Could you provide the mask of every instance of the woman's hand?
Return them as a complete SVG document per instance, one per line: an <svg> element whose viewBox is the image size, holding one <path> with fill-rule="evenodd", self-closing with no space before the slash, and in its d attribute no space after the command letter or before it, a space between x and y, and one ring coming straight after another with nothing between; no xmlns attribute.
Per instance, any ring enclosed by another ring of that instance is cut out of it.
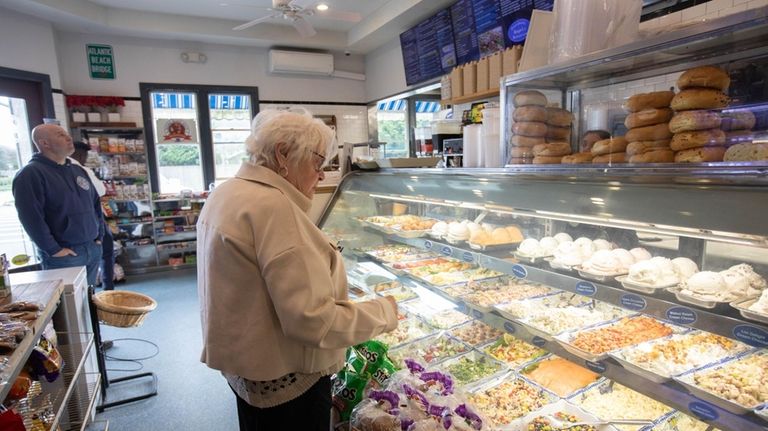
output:
<svg viewBox="0 0 768 431"><path fill-rule="evenodd" d="M395 314L397 315L398 311L398 308L396 300L393 296L389 295L385 296L385 298L386 299L387 299L393 308Z"/></svg>

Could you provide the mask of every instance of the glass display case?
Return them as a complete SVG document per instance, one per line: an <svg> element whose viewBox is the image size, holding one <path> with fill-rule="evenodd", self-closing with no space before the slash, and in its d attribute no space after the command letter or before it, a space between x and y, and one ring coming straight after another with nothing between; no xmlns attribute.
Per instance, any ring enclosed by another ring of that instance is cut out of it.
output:
<svg viewBox="0 0 768 431"><path fill-rule="evenodd" d="M404 320L397 333L386 338L400 360L404 354L420 355L433 366L447 370L469 356L475 362L497 366L487 376L468 376L465 388L479 402L491 395L493 385L526 386L525 393L509 392L513 398L538 391L537 405L545 407L553 402L578 405L602 419L648 419L654 424L646 429L676 429L671 425L684 418L686 429L764 430L768 423L765 417L768 332L768 234L761 215L768 212L768 180L765 166L659 166L651 167L529 167L498 169L404 169L352 173L344 178L320 221L321 228L340 245L350 279L350 294L356 300L395 293ZM478 406L489 417L507 418L498 427L529 413L509 404L513 415ZM444 343L424 342L444 331ZM541 360L547 352L568 361Z"/></svg>
<svg viewBox="0 0 768 431"><path fill-rule="evenodd" d="M611 164L751 162L768 160L768 152L760 144L768 143L768 92L765 85L768 72L768 7L763 7L640 38L636 42L508 76L502 79L499 98L502 102L502 151L508 164ZM595 148L591 143L611 137L615 142L608 141Z"/></svg>

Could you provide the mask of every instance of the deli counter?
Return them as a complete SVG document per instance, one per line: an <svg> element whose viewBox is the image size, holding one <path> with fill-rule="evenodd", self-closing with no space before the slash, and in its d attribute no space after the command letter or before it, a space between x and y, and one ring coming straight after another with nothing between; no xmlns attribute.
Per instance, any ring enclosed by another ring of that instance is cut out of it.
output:
<svg viewBox="0 0 768 431"><path fill-rule="evenodd" d="M710 165L599 168L558 166L496 169L404 169L352 173L344 178L322 216L320 226L341 249L350 281L350 295L354 301L377 295L395 295L402 319L397 330L381 337L394 360L412 357L453 373L473 404L497 427L514 430L523 416L554 405L576 408L602 419L645 419L645 427L618 425L618 429L763 431L768 425L768 288L768 233L762 216L768 212L768 165L727 163Z"/></svg>

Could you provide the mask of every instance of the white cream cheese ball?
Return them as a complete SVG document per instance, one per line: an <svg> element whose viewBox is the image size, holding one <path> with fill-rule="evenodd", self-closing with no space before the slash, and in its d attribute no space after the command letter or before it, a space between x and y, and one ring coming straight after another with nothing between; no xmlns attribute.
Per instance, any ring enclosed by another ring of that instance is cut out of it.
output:
<svg viewBox="0 0 768 431"><path fill-rule="evenodd" d="M613 248L612 244L608 241L604 239L597 239L592 242L597 251L598 250L610 250Z"/></svg>
<svg viewBox="0 0 768 431"><path fill-rule="evenodd" d="M546 254L550 255L558 248L559 242L555 238L551 237L543 237L539 242L539 243Z"/></svg>
<svg viewBox="0 0 768 431"><path fill-rule="evenodd" d="M630 252L633 256L634 257L636 262L639 261L651 259L651 255L646 249L641 247L637 247L630 250Z"/></svg>
<svg viewBox="0 0 768 431"><path fill-rule="evenodd" d="M699 269L696 263L690 259L685 257L679 257L672 260L672 264L676 272L681 280L686 280L699 271Z"/></svg>
<svg viewBox="0 0 768 431"><path fill-rule="evenodd" d="M619 259L622 264L624 268L628 268L635 263L635 259L633 255L626 249L618 248L610 251Z"/></svg>
<svg viewBox="0 0 768 431"><path fill-rule="evenodd" d="M726 286L723 278L720 273L709 271L703 271L695 274L684 282L684 288L693 292L704 294L715 294L724 290Z"/></svg>
<svg viewBox="0 0 768 431"><path fill-rule="evenodd" d="M528 238L523 241L518 247L518 252L526 256L536 257L540 255L542 251L542 248L539 241L534 238Z"/></svg>
<svg viewBox="0 0 768 431"><path fill-rule="evenodd" d="M559 233L555 235L554 234L554 239L557 240L559 244L561 244L565 242L573 242L572 238L569 234L565 233Z"/></svg>

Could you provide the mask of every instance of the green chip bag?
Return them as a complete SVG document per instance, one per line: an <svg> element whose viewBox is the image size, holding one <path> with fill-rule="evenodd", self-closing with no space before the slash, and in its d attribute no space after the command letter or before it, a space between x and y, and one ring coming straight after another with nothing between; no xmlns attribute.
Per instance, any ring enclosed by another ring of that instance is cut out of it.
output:
<svg viewBox="0 0 768 431"><path fill-rule="evenodd" d="M354 408L364 397L364 391L368 383L368 379L359 375L353 370L344 368L335 375L333 379L332 396L333 407L338 413L340 420L344 421L348 420Z"/></svg>

